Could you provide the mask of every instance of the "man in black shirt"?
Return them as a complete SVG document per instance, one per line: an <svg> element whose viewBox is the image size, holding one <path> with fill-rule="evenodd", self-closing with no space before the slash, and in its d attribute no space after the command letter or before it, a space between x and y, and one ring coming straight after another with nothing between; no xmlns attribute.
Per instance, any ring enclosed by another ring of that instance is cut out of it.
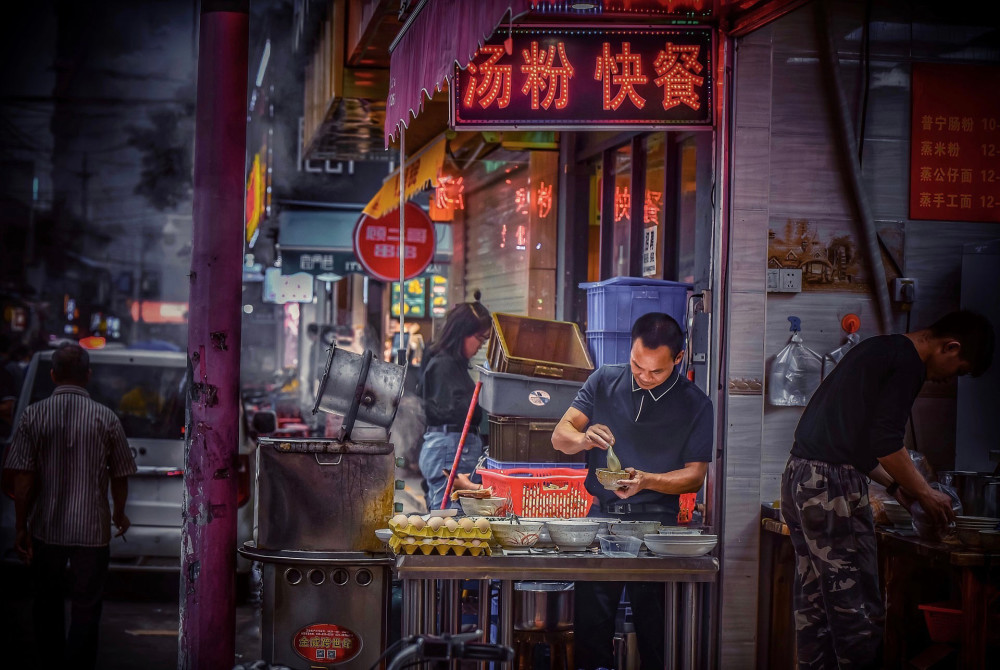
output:
<svg viewBox="0 0 1000 670"><path fill-rule="evenodd" d="M915 468L903 441L908 414L925 381L940 382L965 374L980 375L990 366L994 345L993 328L983 316L967 311L950 313L928 328L911 333L872 337L854 346L814 393L797 426L794 444L781 481L781 509L797 555L794 600L798 664L800 668L880 667L884 605L879 591L874 524L868 497L868 477L880 483L908 509L917 500L934 522L945 526L953 517L950 497L931 488Z"/></svg>

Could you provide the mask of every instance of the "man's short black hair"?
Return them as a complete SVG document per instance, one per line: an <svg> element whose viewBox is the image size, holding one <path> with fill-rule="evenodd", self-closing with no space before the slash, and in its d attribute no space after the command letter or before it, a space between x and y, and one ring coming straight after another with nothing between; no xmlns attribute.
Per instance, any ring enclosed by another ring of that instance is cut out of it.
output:
<svg viewBox="0 0 1000 670"><path fill-rule="evenodd" d="M969 363L971 376L977 377L984 373L991 365L995 346L995 335L992 325L986 317L976 312L968 310L959 310L946 315L928 327L933 337L953 339L961 344L961 359Z"/></svg>
<svg viewBox="0 0 1000 670"><path fill-rule="evenodd" d="M652 312L639 317L635 322L631 331L631 339L633 343L640 338L644 346L651 349L667 346L674 357L684 349L684 333L679 324L668 314L656 312Z"/></svg>
<svg viewBox="0 0 1000 670"><path fill-rule="evenodd" d="M307 335L313 336L317 336L319 333L319 327L318 323L311 323L307 325Z"/></svg>
<svg viewBox="0 0 1000 670"><path fill-rule="evenodd" d="M77 344L67 343L57 348L52 357L52 365L53 375L56 382L76 384L82 386L87 384L90 369L88 352Z"/></svg>

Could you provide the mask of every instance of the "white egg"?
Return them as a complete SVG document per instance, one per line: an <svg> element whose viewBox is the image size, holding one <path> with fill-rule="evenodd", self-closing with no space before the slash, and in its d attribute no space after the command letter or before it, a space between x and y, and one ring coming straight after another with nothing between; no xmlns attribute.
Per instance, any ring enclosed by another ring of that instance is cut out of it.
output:
<svg viewBox="0 0 1000 670"><path fill-rule="evenodd" d="M412 536L408 536L402 541L406 544L415 544L417 539Z"/></svg>
<svg viewBox="0 0 1000 670"><path fill-rule="evenodd" d="M406 526L408 523L408 519L406 515L402 514L396 514L392 519L393 523L398 526Z"/></svg>
<svg viewBox="0 0 1000 670"><path fill-rule="evenodd" d="M444 523L444 519L440 517L433 517L426 523L430 528L435 531L439 530Z"/></svg>
<svg viewBox="0 0 1000 670"><path fill-rule="evenodd" d="M420 516L416 515L411 515L408 519L408 523L416 529L421 529L425 526L425 522Z"/></svg>
<svg viewBox="0 0 1000 670"><path fill-rule="evenodd" d="M425 545L429 545L433 543L434 542L433 538L425 538L420 542Z"/></svg>
<svg viewBox="0 0 1000 670"><path fill-rule="evenodd" d="M473 521L469 518L464 518L459 522L462 529L466 531L471 531L474 526Z"/></svg>
<svg viewBox="0 0 1000 670"><path fill-rule="evenodd" d="M490 527L489 520L482 517L477 519L475 523L475 527L479 530L483 532L489 531Z"/></svg>
<svg viewBox="0 0 1000 670"><path fill-rule="evenodd" d="M480 547L482 543L480 539L475 539L471 541L471 546L476 547Z"/></svg>
<svg viewBox="0 0 1000 670"><path fill-rule="evenodd" d="M453 518L448 518L445 522L445 527L450 531L454 531L458 529L459 523Z"/></svg>

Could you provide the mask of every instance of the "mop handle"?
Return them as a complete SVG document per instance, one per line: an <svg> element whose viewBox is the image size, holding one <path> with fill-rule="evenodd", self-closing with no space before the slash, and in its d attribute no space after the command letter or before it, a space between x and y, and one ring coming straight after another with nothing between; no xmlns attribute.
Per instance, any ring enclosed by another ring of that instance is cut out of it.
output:
<svg viewBox="0 0 1000 670"><path fill-rule="evenodd" d="M448 500L462 453L469 428L477 404L482 382L478 381L475 386L472 398L463 429L457 448L456 453L450 473L445 487L440 509L446 509L448 505Z"/></svg>

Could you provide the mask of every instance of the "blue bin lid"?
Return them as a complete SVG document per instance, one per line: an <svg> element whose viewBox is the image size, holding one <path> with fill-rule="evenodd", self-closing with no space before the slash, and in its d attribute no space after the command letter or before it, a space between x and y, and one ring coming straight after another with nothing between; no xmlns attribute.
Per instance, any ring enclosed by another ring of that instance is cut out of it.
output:
<svg viewBox="0 0 1000 670"><path fill-rule="evenodd" d="M691 284L666 280L662 280L639 277L619 276L596 282L586 282L579 284L579 288L586 289L608 286L643 286L666 287L683 287L686 289L694 288Z"/></svg>

